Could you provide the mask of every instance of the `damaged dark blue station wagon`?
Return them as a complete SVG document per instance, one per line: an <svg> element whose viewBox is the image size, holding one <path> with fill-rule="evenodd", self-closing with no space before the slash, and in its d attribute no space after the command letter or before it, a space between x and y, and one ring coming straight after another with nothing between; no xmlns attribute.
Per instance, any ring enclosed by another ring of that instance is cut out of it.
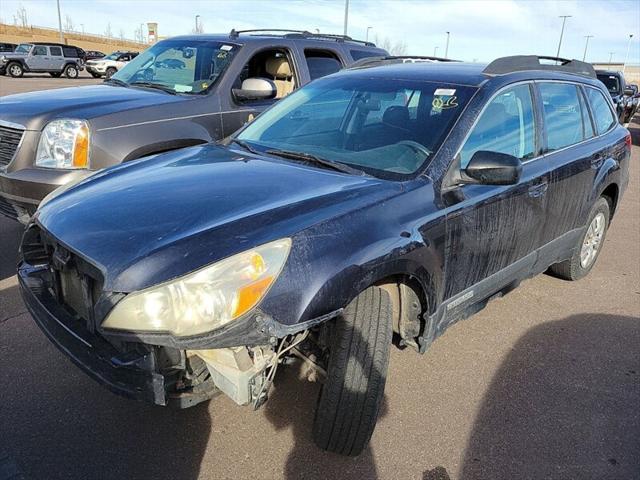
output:
<svg viewBox="0 0 640 480"><path fill-rule="evenodd" d="M319 447L351 456L362 452L373 431L383 394L391 339L422 352L451 324L482 309L491 298L510 292L523 280L548 270L564 279L577 280L592 269L627 182L632 137L617 121L609 96L590 65L575 61L524 56L501 58L486 66L453 62L404 63L404 59L385 58L318 80L287 97L224 142L161 154L111 168L50 195L39 208L24 235L19 277L25 301L37 323L53 342L85 372L117 393L162 405L189 407L222 391L239 404L262 405L279 365L300 361L309 377L323 382L315 414L314 437Z"/></svg>

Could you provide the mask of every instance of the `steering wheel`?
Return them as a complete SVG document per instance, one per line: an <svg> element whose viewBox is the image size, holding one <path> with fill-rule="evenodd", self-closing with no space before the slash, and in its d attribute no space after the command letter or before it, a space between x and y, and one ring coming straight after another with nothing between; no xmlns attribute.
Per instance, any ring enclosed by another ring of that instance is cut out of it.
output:
<svg viewBox="0 0 640 480"><path fill-rule="evenodd" d="M421 144L417 142L409 140L404 140L399 142L398 141L397 145L402 145L406 146L421 155L427 156L431 155L432 152L425 147Z"/></svg>

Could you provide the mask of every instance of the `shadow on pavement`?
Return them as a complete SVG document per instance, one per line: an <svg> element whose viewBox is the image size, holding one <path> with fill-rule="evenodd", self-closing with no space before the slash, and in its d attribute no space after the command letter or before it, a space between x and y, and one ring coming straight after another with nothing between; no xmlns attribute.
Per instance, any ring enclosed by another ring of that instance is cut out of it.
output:
<svg viewBox="0 0 640 480"><path fill-rule="evenodd" d="M20 224L0 215L0 281L15 275L18 258L18 250L24 229L24 227Z"/></svg>
<svg viewBox="0 0 640 480"><path fill-rule="evenodd" d="M486 393L466 449L461 479L532 479L605 478L628 479L637 478L640 465L640 318L594 314L584 314L537 326L521 337L498 371Z"/></svg>

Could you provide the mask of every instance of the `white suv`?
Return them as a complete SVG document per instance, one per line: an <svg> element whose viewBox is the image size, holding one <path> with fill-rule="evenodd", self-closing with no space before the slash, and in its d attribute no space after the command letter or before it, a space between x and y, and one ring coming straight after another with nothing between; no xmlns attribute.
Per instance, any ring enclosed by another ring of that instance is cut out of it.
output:
<svg viewBox="0 0 640 480"><path fill-rule="evenodd" d="M95 78L104 77L109 78L127 63L138 55L138 52L124 52L116 51L102 58L87 61L85 65L87 71Z"/></svg>

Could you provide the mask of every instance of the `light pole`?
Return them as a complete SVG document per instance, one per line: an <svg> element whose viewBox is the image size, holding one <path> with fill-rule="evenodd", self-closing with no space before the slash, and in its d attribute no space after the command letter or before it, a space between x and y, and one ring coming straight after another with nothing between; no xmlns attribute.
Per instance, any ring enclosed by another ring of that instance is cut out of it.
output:
<svg viewBox="0 0 640 480"><path fill-rule="evenodd" d="M83 35L85 33L84 24L80 24Z"/></svg>
<svg viewBox="0 0 640 480"><path fill-rule="evenodd" d="M345 0L344 20L344 36L347 36L348 26L348 18L349 4L349 0Z"/></svg>
<svg viewBox="0 0 640 480"><path fill-rule="evenodd" d="M199 27L198 20L200 16L201 15L195 15L195 33L199 33Z"/></svg>
<svg viewBox="0 0 640 480"><path fill-rule="evenodd" d="M563 19L561 33L558 46L556 58L559 58L560 54L560 50L563 38L563 35L565 27L566 19L573 17L570 15L564 15L558 17Z"/></svg>
<svg viewBox="0 0 640 480"><path fill-rule="evenodd" d="M140 25L140 39L141 43L147 43L145 42L144 33L144 25L142 22Z"/></svg>
<svg viewBox="0 0 640 480"><path fill-rule="evenodd" d="M437 51L439 48L439 46L435 46L434 48L434 52L433 56L436 57L437 57Z"/></svg>
<svg viewBox="0 0 640 480"><path fill-rule="evenodd" d="M609 62L608 61L609 65L612 63L612 58L615 52L608 52L610 53Z"/></svg>
<svg viewBox="0 0 640 480"><path fill-rule="evenodd" d="M368 26L366 30L366 40L368 43L369 35L369 31L373 28L370 26Z"/></svg>
<svg viewBox="0 0 640 480"><path fill-rule="evenodd" d="M583 57L583 63L586 59L587 49L588 48L589 40L589 39L595 37L592 35L589 35L585 36L585 40L586 39L584 52Z"/></svg>
<svg viewBox="0 0 640 480"><path fill-rule="evenodd" d="M630 34L629 37L625 59L623 66L623 70L622 71L623 75L624 75L626 67L626 63L627 63L630 50L631 41L633 36L633 34Z"/></svg>
<svg viewBox="0 0 640 480"><path fill-rule="evenodd" d="M448 53L450 36L450 32L448 30L446 33L447 35L445 51L445 55L444 56L445 59L448 58Z"/></svg>
<svg viewBox="0 0 640 480"><path fill-rule="evenodd" d="M64 43L64 37L62 27L61 17L60 2L61 1L57 0L57 9L59 25L59 32L60 42L63 43Z"/></svg>

